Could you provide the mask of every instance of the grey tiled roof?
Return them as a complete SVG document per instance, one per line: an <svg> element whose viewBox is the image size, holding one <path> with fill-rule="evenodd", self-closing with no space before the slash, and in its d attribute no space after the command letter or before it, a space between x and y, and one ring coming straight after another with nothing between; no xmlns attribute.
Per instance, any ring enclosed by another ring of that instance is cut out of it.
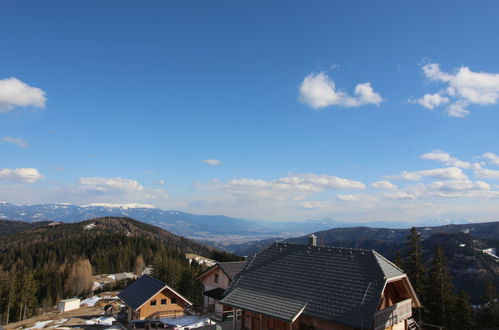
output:
<svg viewBox="0 0 499 330"><path fill-rule="evenodd" d="M224 299L223 303L227 305L259 313L287 321L294 320L307 305L305 301L301 301L281 295L270 294L260 291L239 288L235 288L232 292L230 296Z"/></svg>
<svg viewBox="0 0 499 330"><path fill-rule="evenodd" d="M225 289L220 288L217 288L203 292L204 295L217 300L222 300L224 296Z"/></svg>
<svg viewBox="0 0 499 330"><path fill-rule="evenodd" d="M118 297L135 310L138 308L154 295L167 286L164 282L154 278L147 275L143 275L118 294Z"/></svg>
<svg viewBox="0 0 499 330"><path fill-rule="evenodd" d="M301 306L305 304L304 315L354 327L370 327L387 277L403 273L375 251L332 247L317 247L285 243L276 243L256 255L236 278L226 292L226 296L221 302L231 306L283 319L291 320L290 316ZM273 301L269 305L266 301Z"/></svg>
<svg viewBox="0 0 499 330"><path fill-rule="evenodd" d="M218 264L220 267L229 278L232 281L239 272L243 269L246 264L246 261L239 261L235 262L219 262Z"/></svg>

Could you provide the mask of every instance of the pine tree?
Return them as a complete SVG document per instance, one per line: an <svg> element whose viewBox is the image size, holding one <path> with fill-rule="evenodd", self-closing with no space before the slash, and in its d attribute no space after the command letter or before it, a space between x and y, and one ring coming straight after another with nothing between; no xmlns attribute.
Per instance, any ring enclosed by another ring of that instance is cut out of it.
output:
<svg viewBox="0 0 499 330"><path fill-rule="evenodd" d="M405 263L401 253L400 250L397 250L396 253L395 262L394 260L395 265L399 267L400 269L404 270Z"/></svg>
<svg viewBox="0 0 499 330"><path fill-rule="evenodd" d="M476 325L473 319L473 312L470 301L469 296L462 290L457 298L454 311L454 323L452 328L458 330L471 330L476 329Z"/></svg>
<svg viewBox="0 0 499 330"><path fill-rule="evenodd" d="M425 288L423 307L424 322L427 323L445 327L452 329L455 322L454 320L456 308L456 297L453 291L453 287L445 255L441 246L438 243L435 248L431 263Z"/></svg>
<svg viewBox="0 0 499 330"><path fill-rule="evenodd" d="M409 278L414 289L421 302L424 300L424 279L425 273L423 257L423 251L421 243L421 234L418 233L415 227L412 227L408 236L406 245L407 251L405 260L399 261L403 263L404 268L403 269ZM414 314L417 315L417 320L421 322L421 309L417 309Z"/></svg>
<svg viewBox="0 0 499 330"><path fill-rule="evenodd" d="M405 269L408 276L409 277L414 288L419 297L422 298L424 291L424 275L425 273L423 257L423 251L421 243L421 234L418 233L415 227L411 227L410 233L407 237L407 254L405 262Z"/></svg>
<svg viewBox="0 0 499 330"><path fill-rule="evenodd" d="M492 281L488 281L486 288L484 298L485 302L480 310L479 315L479 322L482 327L488 329L495 329L499 328L499 305L496 300L496 290L494 286Z"/></svg>

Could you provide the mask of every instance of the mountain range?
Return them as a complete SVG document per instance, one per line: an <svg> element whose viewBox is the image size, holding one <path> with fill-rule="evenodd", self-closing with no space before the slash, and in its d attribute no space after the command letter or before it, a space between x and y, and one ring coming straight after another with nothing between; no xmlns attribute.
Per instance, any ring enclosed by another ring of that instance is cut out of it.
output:
<svg viewBox="0 0 499 330"><path fill-rule="evenodd" d="M309 233L333 228L358 226L360 223L342 222L329 219L298 221L274 222L270 221L241 219L222 215L199 215L173 210L164 210L146 205L134 204L125 205L103 204L91 204L82 206L67 204L16 205L10 203L0 202L0 219L21 221L34 223L41 221L68 222L76 222L99 217L113 216L120 217L128 217L157 226L178 235L202 241L213 245L220 244L225 245L265 239L275 239L279 237L294 237L304 235ZM376 227L405 228L409 225L405 222L379 222L362 223L363 226Z"/></svg>

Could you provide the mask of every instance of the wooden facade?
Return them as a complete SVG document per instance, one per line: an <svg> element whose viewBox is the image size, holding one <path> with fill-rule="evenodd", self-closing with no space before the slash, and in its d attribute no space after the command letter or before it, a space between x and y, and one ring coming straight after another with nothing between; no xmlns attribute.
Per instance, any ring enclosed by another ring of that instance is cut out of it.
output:
<svg viewBox="0 0 499 330"><path fill-rule="evenodd" d="M142 306L135 310L133 310L130 306L126 304L127 320L139 320L148 319L165 318L180 317L185 315L185 311L188 305L184 299L168 288L164 288L161 292L159 292L146 301Z"/></svg>
<svg viewBox="0 0 499 330"><path fill-rule="evenodd" d="M373 320L366 320L365 329L380 330L404 330L408 329L408 319L412 317L412 307L419 307L419 302L405 274L399 278L388 280L386 284L376 313ZM291 322L277 319L265 315L243 310L242 312L241 329L246 330L353 330L354 328L329 321L315 318L304 315L298 315L296 319ZM359 318L363 317L359 314Z"/></svg>
<svg viewBox="0 0 499 330"><path fill-rule="evenodd" d="M310 330L314 329L343 330L353 330L353 328L345 326L328 321L302 316L292 322L281 320L264 315L247 311L243 311L241 323L241 329L248 330Z"/></svg>

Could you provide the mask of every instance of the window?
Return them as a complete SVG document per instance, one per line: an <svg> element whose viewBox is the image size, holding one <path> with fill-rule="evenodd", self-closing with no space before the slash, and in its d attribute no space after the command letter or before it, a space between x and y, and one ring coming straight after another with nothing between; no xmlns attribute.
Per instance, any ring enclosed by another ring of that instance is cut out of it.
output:
<svg viewBox="0 0 499 330"><path fill-rule="evenodd" d="M161 299L161 305L166 305L167 303L167 299Z"/></svg>
<svg viewBox="0 0 499 330"><path fill-rule="evenodd" d="M157 305L157 301L155 300L151 300L150 302L150 306L156 306Z"/></svg>
<svg viewBox="0 0 499 330"><path fill-rule="evenodd" d="M176 304L176 298L171 298L171 304Z"/></svg>
<svg viewBox="0 0 499 330"><path fill-rule="evenodd" d="M214 278L214 282L217 283L219 283L219 275L217 274L215 274Z"/></svg>

